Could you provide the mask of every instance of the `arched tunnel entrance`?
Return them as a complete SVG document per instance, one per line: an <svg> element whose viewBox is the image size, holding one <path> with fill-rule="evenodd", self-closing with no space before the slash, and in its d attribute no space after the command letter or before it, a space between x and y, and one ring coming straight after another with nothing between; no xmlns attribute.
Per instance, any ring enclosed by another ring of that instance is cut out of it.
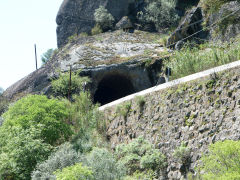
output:
<svg viewBox="0 0 240 180"><path fill-rule="evenodd" d="M126 76L119 74L109 74L102 79L98 85L97 89L94 95L94 101L95 103L99 103L102 105L106 104L123 97L133 93L135 92L134 88L131 81Z"/></svg>

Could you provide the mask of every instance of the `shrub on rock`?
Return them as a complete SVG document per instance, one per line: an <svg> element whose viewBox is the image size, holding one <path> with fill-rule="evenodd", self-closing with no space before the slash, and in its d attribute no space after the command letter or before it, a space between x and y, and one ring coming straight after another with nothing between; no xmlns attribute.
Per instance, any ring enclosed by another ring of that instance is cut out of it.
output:
<svg viewBox="0 0 240 180"><path fill-rule="evenodd" d="M99 24L103 30L108 30L106 29L112 28L114 20L114 18L107 10L104 6L100 6L99 8L95 10L94 17L95 20L97 24Z"/></svg>

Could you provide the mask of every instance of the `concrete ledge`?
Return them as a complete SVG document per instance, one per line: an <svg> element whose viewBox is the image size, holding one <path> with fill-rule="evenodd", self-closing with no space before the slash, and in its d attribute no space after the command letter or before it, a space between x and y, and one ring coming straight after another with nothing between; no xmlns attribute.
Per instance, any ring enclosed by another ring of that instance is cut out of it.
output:
<svg viewBox="0 0 240 180"><path fill-rule="evenodd" d="M170 82L159 85L145 90L139 92L125 97L112 102L100 107L99 110L103 110L109 107L114 106L123 102L133 99L137 96L143 96L151 93L154 92L171 87L176 85L194 80L208 76L212 74L230 69L240 66L240 61L236 61L225 65L220 66L204 71L187 76L182 78L171 81Z"/></svg>

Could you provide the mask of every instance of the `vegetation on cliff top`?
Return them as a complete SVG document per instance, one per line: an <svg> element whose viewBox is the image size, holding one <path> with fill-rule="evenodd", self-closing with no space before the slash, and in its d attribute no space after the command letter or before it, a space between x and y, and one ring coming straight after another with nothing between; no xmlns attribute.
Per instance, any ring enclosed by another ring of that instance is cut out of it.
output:
<svg viewBox="0 0 240 180"><path fill-rule="evenodd" d="M240 60L240 44L239 46L240 39L236 38L233 42L219 43L207 43L193 46L190 42L190 44L186 44L184 48L180 51L175 51L168 62L167 61L166 65L172 68L173 75L172 73L171 79L175 79L189 75L218 66L229 63L235 61Z"/></svg>

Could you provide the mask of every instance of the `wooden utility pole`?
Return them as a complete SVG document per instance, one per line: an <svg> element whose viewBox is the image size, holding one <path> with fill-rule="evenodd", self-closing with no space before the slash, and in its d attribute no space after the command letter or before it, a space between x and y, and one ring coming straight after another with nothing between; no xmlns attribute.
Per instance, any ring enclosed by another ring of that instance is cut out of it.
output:
<svg viewBox="0 0 240 180"><path fill-rule="evenodd" d="M36 44L34 44L35 52L35 59L36 67L36 71L38 69L37 60L37 53Z"/></svg>
<svg viewBox="0 0 240 180"><path fill-rule="evenodd" d="M72 65L68 65L70 66L70 73L69 77L70 75L69 80L69 85L68 98L70 102L71 100L71 90L72 82L71 84L72 79L71 81L72 75Z"/></svg>

